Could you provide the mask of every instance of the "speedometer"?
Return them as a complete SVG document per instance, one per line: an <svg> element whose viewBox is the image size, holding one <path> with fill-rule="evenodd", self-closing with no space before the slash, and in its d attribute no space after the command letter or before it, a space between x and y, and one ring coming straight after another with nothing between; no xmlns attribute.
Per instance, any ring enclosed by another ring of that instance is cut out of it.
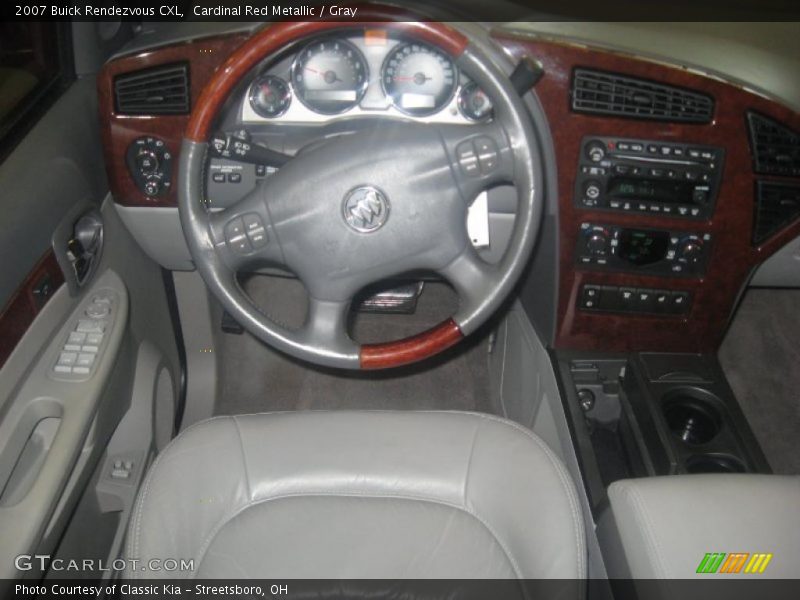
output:
<svg viewBox="0 0 800 600"><path fill-rule="evenodd" d="M336 114L346 111L358 104L363 96L368 83L368 69L362 53L352 44L344 40L332 39L324 39L312 43L304 48L297 57L292 68L292 81L296 95L302 103L312 110L324 114Z"/></svg>
<svg viewBox="0 0 800 600"><path fill-rule="evenodd" d="M411 116L424 116L438 112L450 102L457 86L458 78L456 69L451 59L440 51L424 44L412 43L398 46L386 57L382 70L382 83L384 91L397 109Z"/></svg>

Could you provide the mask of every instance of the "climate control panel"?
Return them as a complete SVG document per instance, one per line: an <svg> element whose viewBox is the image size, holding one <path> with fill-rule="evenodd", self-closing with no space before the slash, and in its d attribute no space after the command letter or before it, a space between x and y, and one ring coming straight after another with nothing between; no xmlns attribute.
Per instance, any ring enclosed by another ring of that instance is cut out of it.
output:
<svg viewBox="0 0 800 600"><path fill-rule="evenodd" d="M580 227L575 253L576 263L579 267L681 277L697 277L705 274L712 244L712 237L710 233L626 228L618 226L583 222Z"/></svg>
<svg viewBox="0 0 800 600"><path fill-rule="evenodd" d="M162 139L150 136L138 138L132 142L128 148L126 159L129 171L138 188L148 197L155 197L166 193L171 188L172 166L172 155Z"/></svg>

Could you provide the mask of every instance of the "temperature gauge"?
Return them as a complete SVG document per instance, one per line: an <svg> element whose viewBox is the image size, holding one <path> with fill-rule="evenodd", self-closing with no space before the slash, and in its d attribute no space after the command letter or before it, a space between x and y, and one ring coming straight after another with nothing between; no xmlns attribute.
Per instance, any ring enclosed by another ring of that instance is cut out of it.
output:
<svg viewBox="0 0 800 600"><path fill-rule="evenodd" d="M291 102L292 96L288 83L281 78L273 75L266 75L259 78L251 85L249 93L249 101L254 111L259 115L265 118L274 118L283 114L288 108Z"/></svg>

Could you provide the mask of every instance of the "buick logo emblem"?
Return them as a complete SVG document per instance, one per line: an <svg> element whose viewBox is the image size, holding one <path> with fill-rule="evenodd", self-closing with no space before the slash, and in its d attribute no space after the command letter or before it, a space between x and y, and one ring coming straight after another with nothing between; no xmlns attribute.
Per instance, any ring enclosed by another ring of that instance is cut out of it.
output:
<svg viewBox="0 0 800 600"><path fill-rule="evenodd" d="M343 216L348 225L353 229L362 233L370 233L380 228L387 220L390 207L388 199L382 192L371 186L362 186L354 189L346 195L343 205Z"/></svg>

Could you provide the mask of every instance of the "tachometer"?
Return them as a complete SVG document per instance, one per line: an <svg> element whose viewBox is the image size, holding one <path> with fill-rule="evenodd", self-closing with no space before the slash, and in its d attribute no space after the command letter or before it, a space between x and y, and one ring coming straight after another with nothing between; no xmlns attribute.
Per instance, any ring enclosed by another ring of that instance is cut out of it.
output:
<svg viewBox="0 0 800 600"><path fill-rule="evenodd" d="M382 82L384 91L398 109L407 114L414 116L425 116L439 111L450 102L457 86L458 78L456 69L451 59L439 50L423 44L412 43L398 46L386 57L382 70Z"/></svg>
<svg viewBox="0 0 800 600"><path fill-rule="evenodd" d="M287 110L291 102L292 96L288 83L282 78L272 75L266 75L258 78L251 86L249 93L249 101L254 111L259 115L266 118L274 118L279 116Z"/></svg>
<svg viewBox="0 0 800 600"><path fill-rule="evenodd" d="M337 114L348 110L359 103L366 90L368 79L368 69L363 54L352 44L344 40L332 39L325 39L310 43L298 55L292 68L292 81L296 94L303 104L312 110L325 114Z"/></svg>

